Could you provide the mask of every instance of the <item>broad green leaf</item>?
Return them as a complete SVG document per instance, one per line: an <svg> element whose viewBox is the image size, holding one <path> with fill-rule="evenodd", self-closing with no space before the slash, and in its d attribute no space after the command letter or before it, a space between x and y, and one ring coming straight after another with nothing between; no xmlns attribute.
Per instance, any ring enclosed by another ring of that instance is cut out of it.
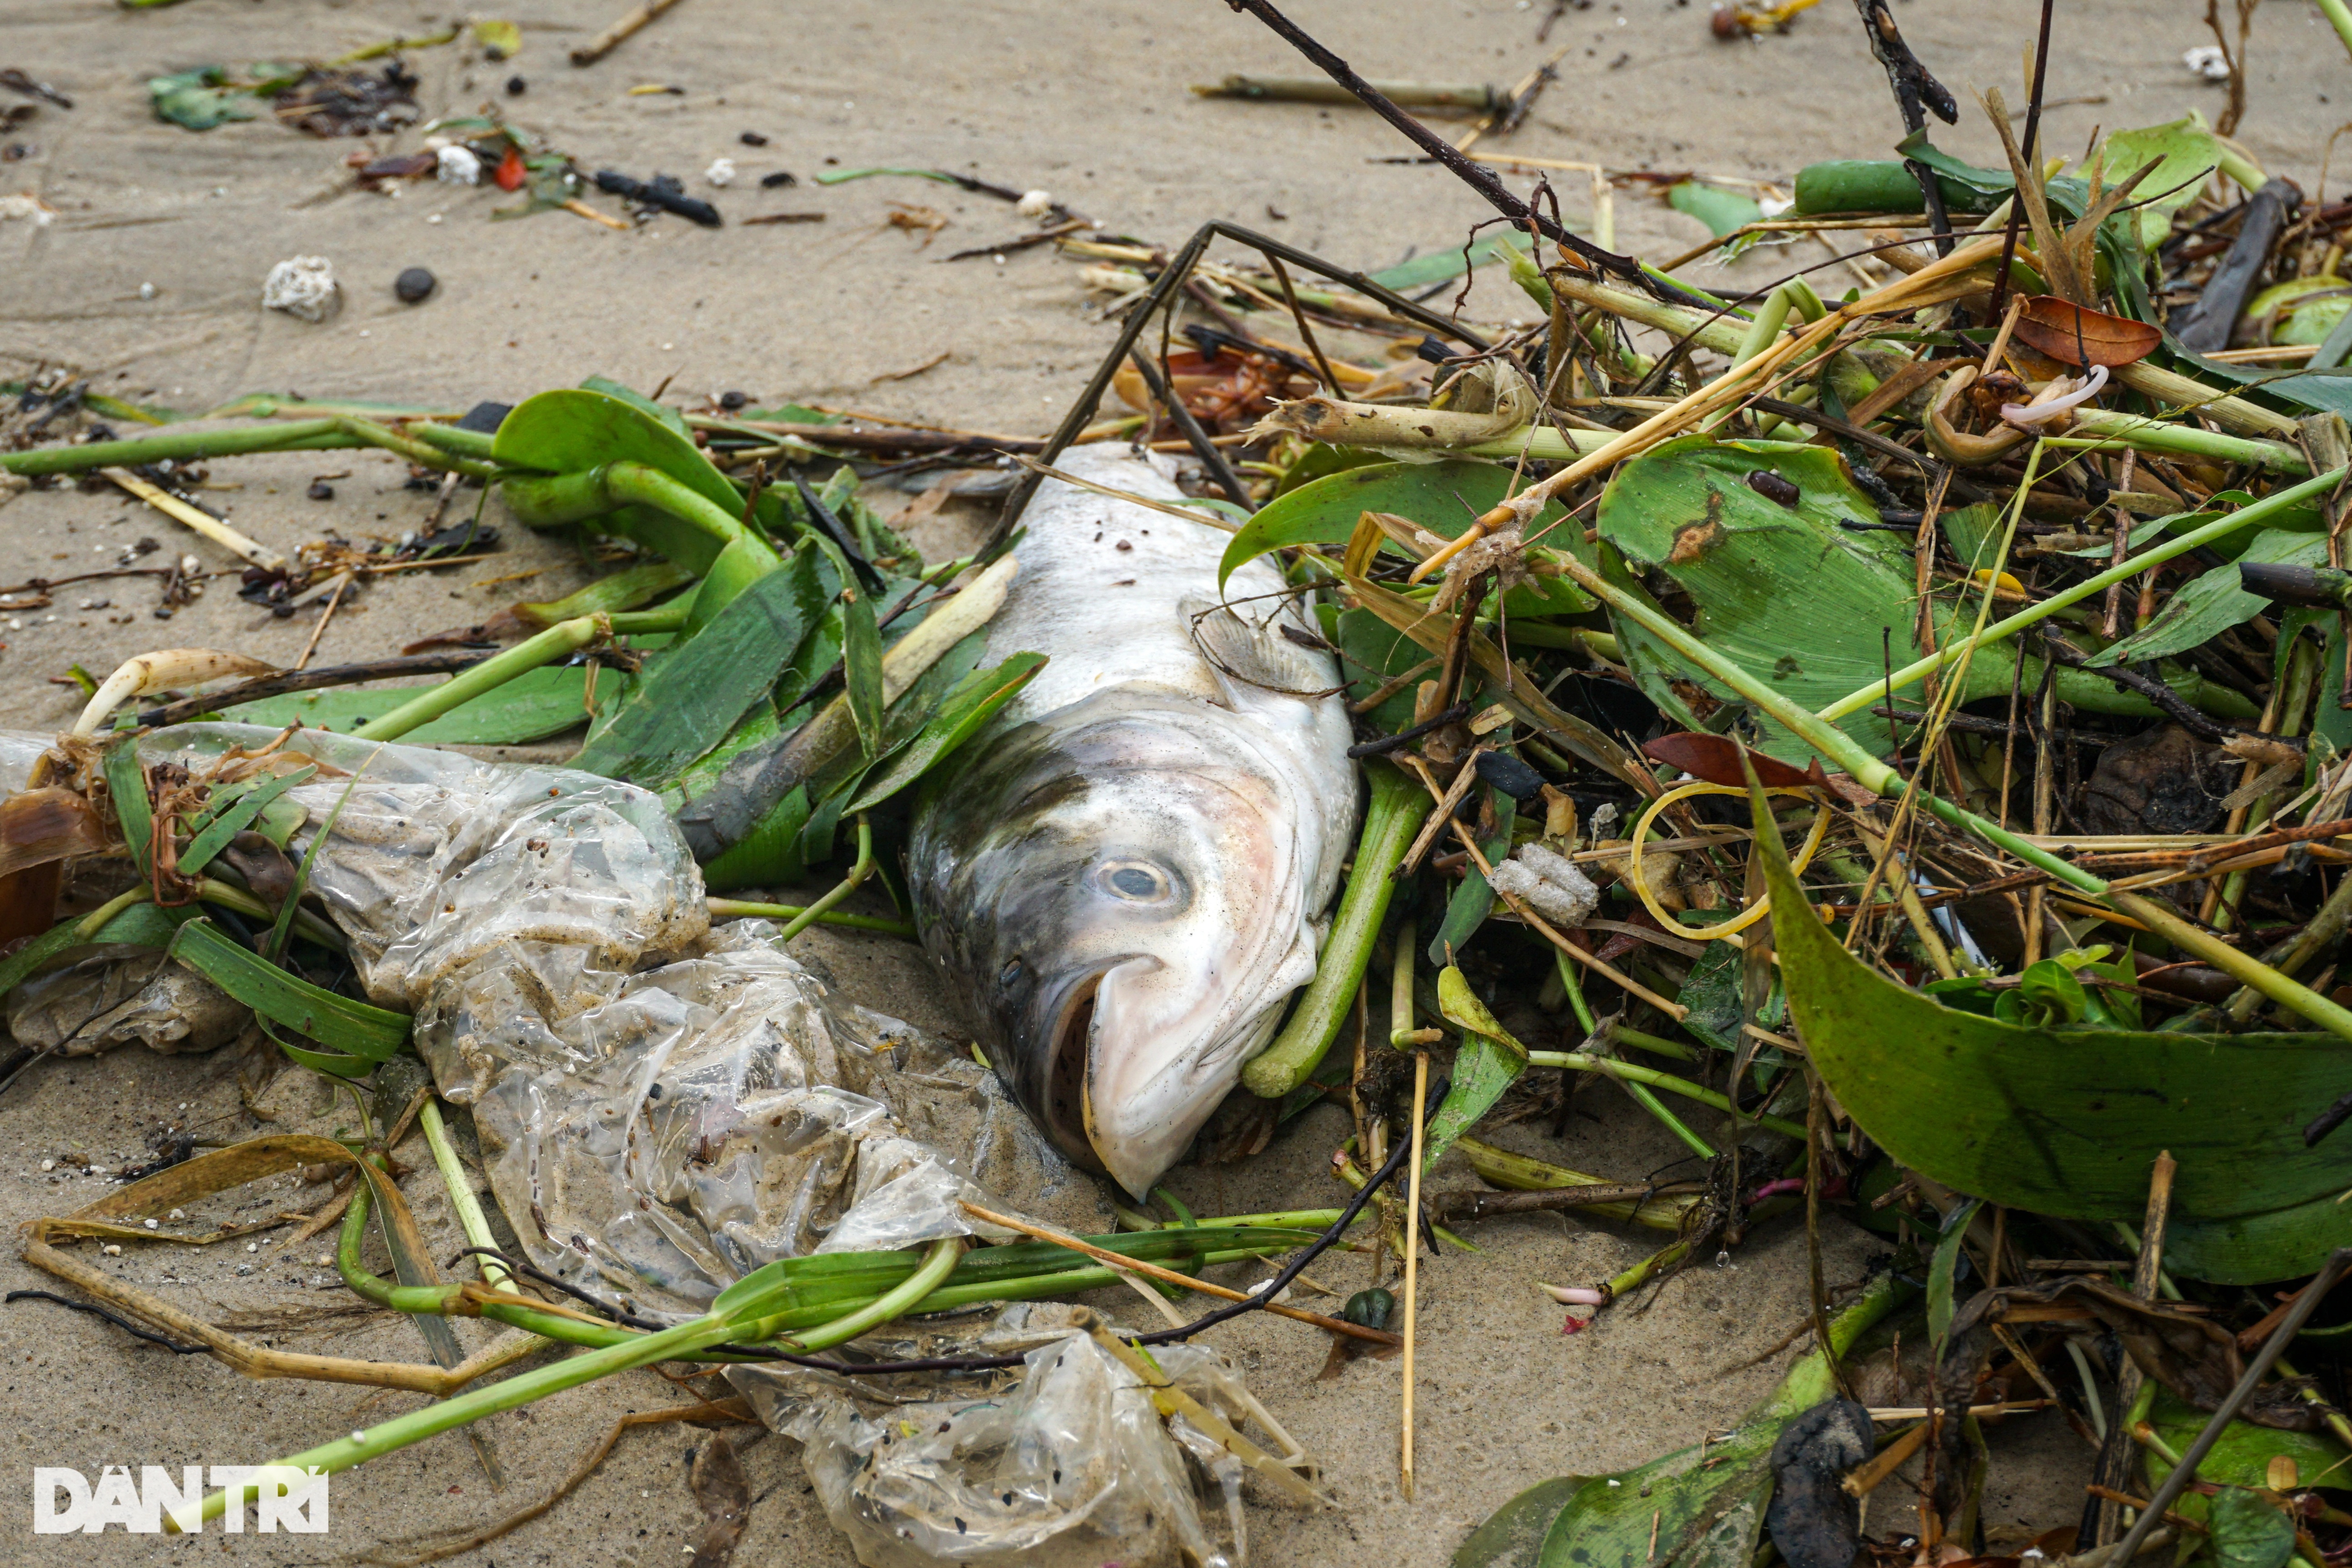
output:
<svg viewBox="0 0 2352 1568"><path fill-rule="evenodd" d="M1391 460L1373 448L1312 443L1304 447L1297 458L1285 470L1276 484L1273 500L1320 479L1351 468L1384 463Z"/></svg>
<svg viewBox="0 0 2352 1568"><path fill-rule="evenodd" d="M825 608L814 550L803 547L782 568L753 582L697 634L653 655L606 727L592 739L572 765L655 788L724 740L748 710L766 697Z"/></svg>
<svg viewBox="0 0 2352 1568"><path fill-rule="evenodd" d="M2352 1492L2352 1454L2327 1431L2299 1432L2256 1426L2242 1420L2232 1420L2200 1464L2197 1479L2221 1486L2269 1487L2268 1468L2273 1458L2283 1457L2296 1464L2298 1488L2319 1487ZM2197 1409L2160 1386L2148 1417L2158 1435L2174 1453L2184 1453L2210 1421L2210 1414ZM2172 1467L2152 1449L2144 1457L2154 1484L2160 1484Z"/></svg>
<svg viewBox="0 0 2352 1568"><path fill-rule="evenodd" d="M1220 563L1220 587L1243 563L1280 548L1308 543L1343 543L1352 535L1362 511L1374 510L1402 515L1444 539L1458 536L1475 518L1502 500L1510 488L1515 470L1508 466L1459 458L1432 463L1384 462L1345 469L1291 490L1265 505L1234 535ZM1530 536L1564 514L1551 505L1527 529ZM1567 548L1570 531L1555 529L1543 543Z"/></svg>
<svg viewBox="0 0 2352 1568"><path fill-rule="evenodd" d="M494 438L494 457L503 466L537 470L593 492L593 476L606 464L621 461L639 462L669 477L735 519L743 511L744 498L695 446L674 412L662 409L624 388L605 384L605 389L556 389L529 397L506 416ZM698 574L709 569L724 544L714 533L643 507L631 505L604 517L600 525L640 541ZM516 477L506 480L503 491L511 507L528 522L543 514L560 518L578 514L545 500L572 493L556 479Z"/></svg>
<svg viewBox="0 0 2352 1568"><path fill-rule="evenodd" d="M2173 591L2168 602L2148 625L2091 658L2093 668L2143 661L2187 651L2271 608L2270 601L2242 589L2239 563L2277 563L2302 565L2325 564L2327 540L2321 534L2268 529L2257 531L2238 559L2210 570Z"/></svg>
<svg viewBox="0 0 2352 1568"><path fill-rule="evenodd" d="M2134 189L2133 200L2137 208L2138 235L2142 248L2151 255L2168 234L2173 215L2197 198L2218 163L2219 144L2202 115L2193 111L2180 120L2156 126L2109 133L2084 172L2099 171L2104 185L2110 188L2129 178L2151 160L2161 161Z"/></svg>
<svg viewBox="0 0 2352 1568"><path fill-rule="evenodd" d="M2295 1551L2295 1522L2277 1506L2247 1488L2224 1486L2210 1501L2210 1545L2218 1568L2283 1568Z"/></svg>
<svg viewBox="0 0 2352 1568"><path fill-rule="evenodd" d="M1538 1483L1512 1499L1471 1533L1451 1559L1452 1568L1535 1568L1547 1532L1587 1478L1568 1476Z"/></svg>
<svg viewBox="0 0 2352 1568"><path fill-rule="evenodd" d="M380 1061L397 1052L409 1037L410 1017L331 993L276 966L227 937L205 920L192 920L181 927L169 950L171 955L265 1018L297 1031L341 1053Z"/></svg>
<svg viewBox="0 0 2352 1568"><path fill-rule="evenodd" d="M861 784L848 808L853 813L874 807L915 783L971 737L1046 664L1045 656L1027 652L1016 654L994 667L968 675L946 696L934 714L910 742Z"/></svg>
<svg viewBox="0 0 2352 1568"><path fill-rule="evenodd" d="M1527 1047L1507 1032L1474 991L1458 967L1448 963L1438 975L1437 992L1441 1014L1464 1033L1484 1036L1524 1058Z"/></svg>
<svg viewBox="0 0 2352 1568"><path fill-rule="evenodd" d="M1472 861L1449 899L1444 916L1427 947L1427 961L1440 968L1451 965L1491 912L1496 897L1483 872ZM1479 846L1490 864L1503 858L1511 850L1511 820L1516 803L1489 787L1488 795L1496 803L1495 814L1499 826L1493 837Z"/></svg>
<svg viewBox="0 0 2352 1568"><path fill-rule="evenodd" d="M262 810L288 790L315 776L318 769L313 765L286 773L245 791L197 831L178 858L178 868L183 875L194 876L238 834L250 825Z"/></svg>
<svg viewBox="0 0 2352 1568"><path fill-rule="evenodd" d="M1454 1065L1452 1080L1445 1097L1424 1133L1423 1171L1427 1173L1461 1136L1484 1116L1527 1067L1525 1056L1482 1034L1465 1034Z"/></svg>
<svg viewBox="0 0 2352 1568"><path fill-rule="evenodd" d="M884 700L880 639L872 602L863 592L854 592L845 596L843 604L845 637L843 658L844 677L849 709L867 758L877 755L882 739Z"/></svg>
<svg viewBox="0 0 2352 1568"><path fill-rule="evenodd" d="M1764 217L1761 207L1755 198L1744 193L1696 180L1684 180L1669 187L1666 195L1669 206L1705 224L1713 237L1720 238Z"/></svg>
<svg viewBox="0 0 2352 1568"><path fill-rule="evenodd" d="M2352 1206L2331 1203L2344 1186L2341 1155L2304 1146L2300 1125L2341 1089L2342 1043L2322 1034L2215 1036L2028 1028L1955 1010L1880 975L1843 948L1805 902L1768 816L1758 822L1758 845L1776 904L1775 934L1791 1010L1816 1068L1855 1122L1895 1160L1934 1181L2005 1206L2064 1217L2135 1223L2145 1212L2147 1174L2158 1152L2169 1150L2179 1163L2167 1256L2175 1271L2226 1284L2256 1283L2313 1271L2335 1246L2352 1243ZM2232 1244L2199 1246L2198 1226L2216 1221L2237 1226Z"/></svg>
<svg viewBox="0 0 2352 1568"><path fill-rule="evenodd" d="M587 666L549 666L529 670L402 737L406 744L521 744L562 733L587 720ZM223 718L275 728L298 723L309 728L349 733L425 688L410 685L333 689L261 699L224 711ZM607 711L626 699L633 678L611 668L598 668L595 696L598 711Z"/></svg>
<svg viewBox="0 0 2352 1568"><path fill-rule="evenodd" d="M797 785L763 816L749 835L703 867L706 886L714 892L757 885L786 884L799 880L807 870L798 847L813 811L806 785Z"/></svg>
<svg viewBox="0 0 2352 1568"><path fill-rule="evenodd" d="M1349 681L1349 701L1366 700L1390 679L1427 664L1431 666L1424 679L1433 679L1438 671L1430 653L1405 633L1391 626L1370 609L1357 607L1339 612L1333 639L1340 651L1342 674ZM1412 681L1384 699L1365 715L1372 727L1392 734L1412 723L1418 681Z"/></svg>
<svg viewBox="0 0 2352 1568"><path fill-rule="evenodd" d="M1931 1258L1927 1285L1927 1315L1932 1342L1939 1356L1956 1309L1956 1275L1966 1235L1980 1202L1971 1197L1961 1203L1943 1220L1943 1231Z"/></svg>
<svg viewBox="0 0 2352 1568"><path fill-rule="evenodd" d="M231 85L227 72L220 67L206 67L148 79L152 108L158 118L192 131L207 131L225 123L253 120L266 114L269 106L241 86Z"/></svg>
<svg viewBox="0 0 2352 1568"><path fill-rule="evenodd" d="M660 404L612 379L600 375L591 375L581 384L581 389L617 399L652 418L682 437L691 440L691 431L677 410Z"/></svg>

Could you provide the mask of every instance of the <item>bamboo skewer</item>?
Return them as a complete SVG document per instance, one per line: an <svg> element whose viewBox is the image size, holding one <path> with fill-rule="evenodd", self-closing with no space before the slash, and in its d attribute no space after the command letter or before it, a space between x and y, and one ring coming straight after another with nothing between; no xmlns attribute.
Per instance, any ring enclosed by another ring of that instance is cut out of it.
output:
<svg viewBox="0 0 2352 1568"><path fill-rule="evenodd" d="M1413 1500L1413 1421L1414 1368L1417 1310L1417 1268L1424 1117L1429 1058L1426 1051L1417 1050L1412 1116L1409 1191L1405 1229L1401 1479L1401 1490L1408 1502Z"/></svg>

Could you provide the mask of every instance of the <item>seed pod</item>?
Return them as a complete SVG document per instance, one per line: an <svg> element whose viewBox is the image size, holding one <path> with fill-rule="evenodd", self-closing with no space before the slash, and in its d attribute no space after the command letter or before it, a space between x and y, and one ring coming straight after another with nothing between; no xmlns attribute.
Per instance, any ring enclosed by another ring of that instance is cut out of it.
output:
<svg viewBox="0 0 2352 1568"><path fill-rule="evenodd" d="M1793 509L1800 503L1801 493L1798 486L1781 476L1766 469L1749 471L1746 478L1747 484L1758 493L1781 506Z"/></svg>

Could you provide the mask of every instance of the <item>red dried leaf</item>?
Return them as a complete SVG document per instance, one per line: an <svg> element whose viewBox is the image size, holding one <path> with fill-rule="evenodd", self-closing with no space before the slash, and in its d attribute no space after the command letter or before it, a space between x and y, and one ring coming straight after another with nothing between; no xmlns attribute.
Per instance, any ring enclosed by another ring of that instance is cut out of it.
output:
<svg viewBox="0 0 2352 1568"><path fill-rule="evenodd" d="M1728 737L1701 732L1681 732L1654 738L1642 747L1644 755L1680 769L1699 781L1741 788L1746 783L1738 760L1743 748ZM1767 787L1803 787L1823 783L1818 761L1808 773L1749 749L1745 750L1759 784Z"/></svg>
<svg viewBox="0 0 2352 1568"><path fill-rule="evenodd" d="M2074 365L2123 367L2144 358L2161 343L2161 331L2149 324L2081 307L2054 296L2036 296L2026 300L2012 332L2016 339L2051 358Z"/></svg>

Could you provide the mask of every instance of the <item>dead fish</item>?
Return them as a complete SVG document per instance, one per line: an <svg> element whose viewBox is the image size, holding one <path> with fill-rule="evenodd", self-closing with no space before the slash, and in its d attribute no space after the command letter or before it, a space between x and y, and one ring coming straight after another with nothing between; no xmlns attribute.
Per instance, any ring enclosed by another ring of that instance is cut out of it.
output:
<svg viewBox="0 0 2352 1568"><path fill-rule="evenodd" d="M926 947L968 1005L992 1064L1064 1152L1139 1196L1177 1159L1276 1028L1289 995L1314 974L1318 926L1357 831L1358 791L1338 669L1330 654L1282 635L1309 629L1273 567L1258 562L1234 573L1221 601L1216 571L1229 535L1215 528L1048 479L1024 510L1020 575L989 630L992 658L1032 649L1051 661L949 771L929 782L914 815L908 868ZM1062 468L1110 489L1166 502L1185 499L1159 465L1109 443L1065 453Z"/></svg>

